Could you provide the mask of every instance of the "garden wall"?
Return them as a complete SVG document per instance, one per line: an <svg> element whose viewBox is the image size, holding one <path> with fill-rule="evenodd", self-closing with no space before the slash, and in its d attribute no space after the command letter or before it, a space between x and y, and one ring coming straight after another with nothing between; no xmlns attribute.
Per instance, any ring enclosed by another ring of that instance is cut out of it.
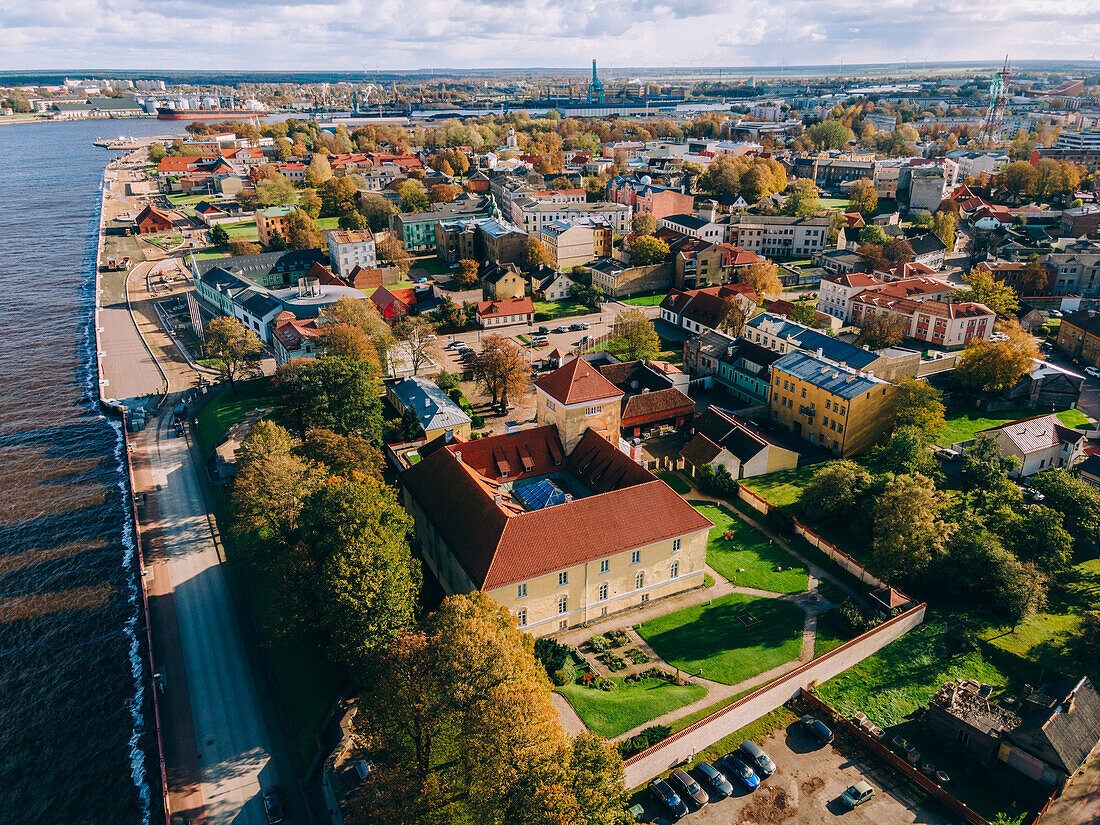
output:
<svg viewBox="0 0 1100 825"><path fill-rule="evenodd" d="M824 682L872 655L923 622L926 606L921 604L811 661L664 740L656 745L624 761L624 770L627 788L637 787L666 771L692 759L694 755L787 702L810 685Z"/></svg>
<svg viewBox="0 0 1100 825"><path fill-rule="evenodd" d="M880 588L889 586L886 582L873 574L864 566L832 544L819 536L796 520L794 524L796 533L801 536L810 544L822 552L842 569L862 582Z"/></svg>
<svg viewBox="0 0 1100 825"><path fill-rule="evenodd" d="M742 485L738 485L738 494L740 498L752 507L763 514L767 514L770 508L768 502Z"/></svg>

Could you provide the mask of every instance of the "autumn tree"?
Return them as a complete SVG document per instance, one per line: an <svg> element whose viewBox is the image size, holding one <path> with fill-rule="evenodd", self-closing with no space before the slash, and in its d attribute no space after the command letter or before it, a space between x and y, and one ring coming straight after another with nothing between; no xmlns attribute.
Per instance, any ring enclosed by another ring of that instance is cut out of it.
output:
<svg viewBox="0 0 1100 825"><path fill-rule="evenodd" d="M297 422L300 437L304 438L307 430L313 428L330 429L342 435L355 434L376 443L381 443L382 422L381 405L375 367L367 361L357 361L335 356L324 356L312 359L296 359L276 369L275 386L284 406Z"/></svg>
<svg viewBox="0 0 1100 825"><path fill-rule="evenodd" d="M653 214L649 212L636 212L632 219L632 230L638 236L646 236L651 235L656 231L657 225L656 220Z"/></svg>
<svg viewBox="0 0 1100 825"><path fill-rule="evenodd" d="M932 216L930 229L945 245L947 254L951 254L955 247L957 236L958 216L950 212L937 212Z"/></svg>
<svg viewBox="0 0 1100 825"><path fill-rule="evenodd" d="M323 203L322 200L315 190L311 189L305 189L299 194L298 203L299 208L311 217L315 219L319 217Z"/></svg>
<svg viewBox="0 0 1100 825"><path fill-rule="evenodd" d="M429 196L422 183L411 178L402 182L396 189L401 201L401 211L405 213L421 212L427 210L430 204Z"/></svg>
<svg viewBox="0 0 1100 825"><path fill-rule="evenodd" d="M671 250L665 241L649 235L643 235L633 239L630 248L630 262L632 266L646 266L656 264L665 260Z"/></svg>
<svg viewBox="0 0 1100 825"><path fill-rule="evenodd" d="M873 182L867 178L861 178L850 185L849 190L849 198L848 211L857 212L866 216L874 215L878 202L878 196Z"/></svg>
<svg viewBox="0 0 1100 825"><path fill-rule="evenodd" d="M258 244L245 241L235 241L231 240L228 245L231 256L244 256L248 255L259 254L263 252L263 248Z"/></svg>
<svg viewBox="0 0 1100 825"><path fill-rule="evenodd" d="M822 209L816 185L808 179L800 178L790 183L787 192L787 197L783 210L783 215L798 217L813 217Z"/></svg>
<svg viewBox="0 0 1100 825"><path fill-rule="evenodd" d="M660 351L660 341L653 324L640 309L627 309L619 312L613 322L611 336L606 343L607 350L623 361L655 358Z"/></svg>
<svg viewBox="0 0 1100 825"><path fill-rule="evenodd" d="M954 295L958 300L982 303L1001 318L1013 318L1019 308L1019 300L1015 291L1003 281L998 281L989 273L976 268L965 275L964 279L969 286L968 289L957 290Z"/></svg>
<svg viewBox="0 0 1100 825"><path fill-rule="evenodd" d="M283 560L278 555L295 541L298 518L305 499L323 481L316 465L287 451L261 455L239 464L233 483L231 496L232 530L253 560L268 569L276 569Z"/></svg>
<svg viewBox="0 0 1100 825"><path fill-rule="evenodd" d="M454 200L462 191L461 187L450 184L441 184L432 185L428 192L429 199L431 203L448 203Z"/></svg>
<svg viewBox="0 0 1100 825"><path fill-rule="evenodd" d="M345 296L326 308L323 312L325 318L336 324L345 324L361 330L371 342L380 362L387 362L395 340L391 327L383 318L375 306L368 300L354 298Z"/></svg>
<svg viewBox="0 0 1100 825"><path fill-rule="evenodd" d="M920 576L942 550L945 542L954 528L941 518L948 496L937 490L932 480L920 474L888 476L883 493L876 500L873 533L873 549L876 572L888 580L900 579L911 580Z"/></svg>
<svg viewBox="0 0 1100 825"><path fill-rule="evenodd" d="M739 296L735 295L727 298L723 301L720 318L717 329L733 337L739 337L749 316L743 301Z"/></svg>
<svg viewBox="0 0 1100 825"><path fill-rule="evenodd" d="M378 260L397 266L401 278L405 278L408 273L411 263L411 257L405 248L404 244L400 238L392 232L387 232L384 237L376 241L376 253Z"/></svg>
<svg viewBox="0 0 1100 825"><path fill-rule="evenodd" d="M325 326L322 341L323 350L326 355L342 357L357 361L367 361L373 364L376 369L380 369L380 357L367 333L361 328L345 323Z"/></svg>
<svg viewBox="0 0 1100 825"><path fill-rule="evenodd" d="M507 408L508 399L521 397L527 387L531 367L524 357L522 350L510 339L494 334L483 339L482 348L474 363L474 373L480 384L491 397L494 406L499 402L502 408Z"/></svg>
<svg viewBox="0 0 1100 825"><path fill-rule="evenodd" d="M324 428L316 428L307 432L301 443L292 447L291 451L299 457L327 470L330 474L353 480L375 479L382 481L382 457L379 449L367 440L356 435L342 435Z"/></svg>
<svg viewBox="0 0 1100 825"><path fill-rule="evenodd" d="M959 385L967 389L994 392L1003 392L1013 386L1031 367L1033 360L1039 355L1033 339L1019 327L1018 322L1004 327L1009 340L1001 341L977 340L969 345L956 363L955 375Z"/></svg>
<svg viewBox="0 0 1100 825"><path fill-rule="evenodd" d="M302 210L297 210L288 216L285 223L286 229L286 241L288 248L297 250L310 249L316 249L322 247L322 234L317 222Z"/></svg>
<svg viewBox="0 0 1100 825"><path fill-rule="evenodd" d="M378 232L388 229L390 216L397 213L397 209L391 202L381 195L374 193L365 193L359 196L359 210L367 220L372 231Z"/></svg>
<svg viewBox="0 0 1100 825"><path fill-rule="evenodd" d="M528 235L524 242L524 246L520 258L520 264L523 269L528 272L532 272L548 262L548 253L543 243L534 235Z"/></svg>
<svg viewBox="0 0 1100 825"><path fill-rule="evenodd" d="M394 326L394 333L402 354L408 361L414 376L419 374L420 370L432 363L437 354L435 326L426 316L405 316Z"/></svg>
<svg viewBox="0 0 1100 825"><path fill-rule="evenodd" d="M309 188L318 189L327 181L333 177L332 169L326 156L315 152L305 173L305 183Z"/></svg>
<svg viewBox="0 0 1100 825"><path fill-rule="evenodd" d="M895 427L915 426L927 435L935 435L945 424L945 407L942 402L942 392L925 381L919 381L911 377L907 377L898 382L898 388L894 395Z"/></svg>
<svg viewBox="0 0 1100 825"><path fill-rule="evenodd" d="M994 185L1003 190L1012 200L1025 200L1031 197L1035 192L1037 177L1036 168L1026 161L1018 161L1006 165L994 178Z"/></svg>
<svg viewBox="0 0 1100 825"><path fill-rule="evenodd" d="M737 277L739 282L750 286L761 300L777 298L781 293L782 287L777 266L767 261L761 260L737 270Z"/></svg>
<svg viewBox="0 0 1100 825"><path fill-rule="evenodd" d="M221 378L233 384L238 378L253 377L260 375L259 358L263 350L263 343L254 332L246 327L237 319L224 316L219 316L207 323L203 331L204 347L207 357L215 360L217 369Z"/></svg>
<svg viewBox="0 0 1100 825"><path fill-rule="evenodd" d="M476 287L480 282L479 266L476 260L463 259L458 261L459 266L454 276L454 284L456 289L461 290L467 290Z"/></svg>
<svg viewBox="0 0 1100 825"><path fill-rule="evenodd" d="M1015 281L1015 289L1018 295L1029 296L1040 295L1047 290L1049 284L1050 276L1047 266L1039 261L1036 257L1026 263L1019 273Z"/></svg>

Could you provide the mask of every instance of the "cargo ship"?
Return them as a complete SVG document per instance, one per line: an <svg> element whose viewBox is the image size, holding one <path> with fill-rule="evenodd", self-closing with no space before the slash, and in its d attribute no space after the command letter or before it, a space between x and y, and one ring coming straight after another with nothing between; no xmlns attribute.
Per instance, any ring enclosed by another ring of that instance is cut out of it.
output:
<svg viewBox="0 0 1100 825"><path fill-rule="evenodd" d="M157 118L161 120L189 120L216 119L222 120L227 119L248 119L267 116L268 112L264 111L255 111L240 109L185 109L157 108Z"/></svg>

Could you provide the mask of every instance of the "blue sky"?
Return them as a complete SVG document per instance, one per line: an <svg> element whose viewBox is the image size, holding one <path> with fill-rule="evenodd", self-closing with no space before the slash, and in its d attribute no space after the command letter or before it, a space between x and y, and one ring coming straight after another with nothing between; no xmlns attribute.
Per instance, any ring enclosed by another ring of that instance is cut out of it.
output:
<svg viewBox="0 0 1100 825"><path fill-rule="evenodd" d="M582 67L596 57L602 66L789 65L992 59L1010 53L1014 59L1096 59L1100 50L1100 3L1088 0L677 0L321 0L314 2L233 0L0 0L0 70L105 68L359 70L536 66Z"/></svg>

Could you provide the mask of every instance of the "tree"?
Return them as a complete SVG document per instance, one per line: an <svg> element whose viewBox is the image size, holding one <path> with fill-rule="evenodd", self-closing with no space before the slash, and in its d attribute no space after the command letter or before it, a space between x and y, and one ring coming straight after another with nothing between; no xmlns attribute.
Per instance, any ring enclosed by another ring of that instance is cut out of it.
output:
<svg viewBox="0 0 1100 825"><path fill-rule="evenodd" d="M380 368L380 357L367 333L361 328L344 322L324 327L323 344L324 353L329 356L342 357L357 361L368 361L376 368Z"/></svg>
<svg viewBox="0 0 1100 825"><path fill-rule="evenodd" d="M1062 514L1049 506L1031 504L1014 513L1012 518L1005 524L1002 535L1008 546L1021 561L1031 563L1046 573L1056 573L1066 568L1072 559L1073 538L1065 528Z"/></svg>
<svg viewBox="0 0 1100 825"><path fill-rule="evenodd" d="M896 427L914 426L927 435L934 436L944 425L945 408L943 404L941 391L924 381L919 381L911 377L907 377L898 382L898 388L894 395Z"/></svg>
<svg viewBox="0 0 1100 825"><path fill-rule="evenodd" d="M618 748L595 734L586 731L573 739L570 766L572 777L571 789L580 807L580 818L575 821L580 825L622 825L630 820L628 816L624 817L627 799L625 790L621 756Z"/></svg>
<svg viewBox="0 0 1100 825"><path fill-rule="evenodd" d="M638 236L648 236L653 234L656 230L656 220L653 214L648 212L636 212L632 219L632 230Z"/></svg>
<svg viewBox="0 0 1100 825"><path fill-rule="evenodd" d="M749 315L740 296L735 295L724 299L722 306L722 314L717 329L733 337L740 336Z"/></svg>
<svg viewBox="0 0 1100 825"><path fill-rule="evenodd" d="M351 211L341 215L338 219L338 227L343 230L351 230L355 231L362 230L369 228L369 223L365 217L356 210Z"/></svg>
<svg viewBox="0 0 1100 825"><path fill-rule="evenodd" d="M403 354L407 357L414 376L419 374L420 369L432 363L436 350L435 325L425 316L406 316L399 321L394 328L395 336L401 346Z"/></svg>
<svg viewBox="0 0 1100 825"><path fill-rule="evenodd" d="M950 212L937 212L932 218L930 227L934 235L942 241L946 247L947 254L952 253L955 247L957 234L958 216Z"/></svg>
<svg viewBox="0 0 1100 825"><path fill-rule="evenodd" d="M652 323L640 309L621 310L614 319L611 336L606 343L607 350L620 359L626 361L655 358L660 351L660 340Z"/></svg>
<svg viewBox="0 0 1100 825"><path fill-rule="evenodd" d="M301 210L296 210L287 217L285 224L286 228L286 244L288 248L297 250L322 248L322 233L315 220Z"/></svg>
<svg viewBox="0 0 1100 825"><path fill-rule="evenodd" d="M461 187L449 184L435 184L428 191L429 199L431 203L448 203L454 200L462 191Z"/></svg>
<svg viewBox="0 0 1100 825"><path fill-rule="evenodd" d="M927 436L915 426L904 426L897 429L884 445L872 449L867 458L866 465L879 474L912 475L919 474L935 480L942 475L935 458L931 452Z"/></svg>
<svg viewBox="0 0 1100 825"><path fill-rule="evenodd" d="M373 479L355 480L335 479L313 491L300 513L301 534L313 572L314 594L331 659L355 673L363 674L373 657L413 624L421 575L419 563L412 558L407 538L413 524L391 488Z"/></svg>
<svg viewBox="0 0 1100 825"><path fill-rule="evenodd" d="M884 247L890 240L885 231L881 226L874 224L870 224L861 228L857 236L859 244L864 245L875 245Z"/></svg>
<svg viewBox="0 0 1100 825"><path fill-rule="evenodd" d="M1065 529L1084 546L1094 549L1100 528L1100 492L1074 476L1066 469L1058 468L1039 473L1031 478L1031 486L1044 495L1044 505L1062 514Z"/></svg>
<svg viewBox="0 0 1100 825"><path fill-rule="evenodd" d="M468 259L463 259L458 262L459 266L457 271L454 276L454 284L457 289L462 290L472 289L480 283L479 265L476 261Z"/></svg>
<svg viewBox="0 0 1100 825"><path fill-rule="evenodd" d="M528 272L532 272L548 262L548 253L544 244L533 234L527 236L524 241L524 246L520 258L520 264L523 269Z"/></svg>
<svg viewBox="0 0 1100 825"><path fill-rule="evenodd" d="M277 229L270 234L268 245L268 249L272 251L283 251L288 248L288 244L282 233Z"/></svg>
<svg viewBox="0 0 1100 825"><path fill-rule="evenodd" d="M314 189L318 189L327 181L331 179L333 175L331 167L326 156L315 152L305 173L305 182L308 187Z"/></svg>
<svg viewBox="0 0 1100 825"><path fill-rule="evenodd" d="M1033 359L1037 357L1038 351L1033 339L1017 325L1005 325L1008 341L977 341L969 345L956 363L955 376L960 386L967 389L1000 393L1010 388L1031 368Z"/></svg>
<svg viewBox="0 0 1100 825"><path fill-rule="evenodd" d="M799 178L792 182L788 187L787 199L784 205L783 214L796 217L813 217L822 209L816 185L808 179Z"/></svg>
<svg viewBox="0 0 1100 825"><path fill-rule="evenodd" d="M808 297L804 295L794 302L793 301L790 317L795 321L806 326L813 326L817 318L817 314L815 304L811 303Z"/></svg>
<svg viewBox="0 0 1100 825"><path fill-rule="evenodd" d="M401 201L401 211L405 213L412 213L425 211L430 206L430 199L422 183L411 178L398 185L396 191Z"/></svg>
<svg viewBox="0 0 1100 825"><path fill-rule="evenodd" d="M1029 296L1039 295L1047 290L1049 282L1049 271L1045 264L1039 262L1036 257L1026 263L1016 279L1015 286L1018 295Z"/></svg>
<svg viewBox="0 0 1100 825"><path fill-rule="evenodd" d="M816 149L821 150L839 149L846 148L850 142L855 139L855 134L850 128L839 121L830 119L808 127L805 133L813 142Z"/></svg>
<svg viewBox="0 0 1100 825"><path fill-rule="evenodd" d="M1026 161L1018 161L1006 165L994 178L994 183L998 188L1003 189L1010 198L1017 200L1024 200L1034 195L1037 179L1036 168Z"/></svg>
<svg viewBox="0 0 1100 825"><path fill-rule="evenodd" d="M385 236L376 242L376 255L380 261L390 263L396 266L402 279L406 276L410 267L411 257L406 250L403 242L393 232L388 232Z"/></svg>
<svg viewBox="0 0 1100 825"><path fill-rule="evenodd" d="M814 475L811 481L800 494L797 505L799 512L816 521L823 522L837 521L852 524L863 520L862 510L865 496L871 488L873 481L871 474L862 466L851 460L839 460L826 463Z"/></svg>
<svg viewBox="0 0 1100 825"><path fill-rule="evenodd" d="M300 437L304 438L308 428L330 429L342 435L354 434L376 443L381 443L382 424L381 405L374 367L368 362L352 360L336 356L325 356L312 359L295 359L277 369L275 385L284 406L297 418Z"/></svg>
<svg viewBox="0 0 1100 825"><path fill-rule="evenodd" d="M259 254L263 252L263 248L259 245L255 243L244 241L230 241L228 245L229 251L232 256L244 256L248 255Z"/></svg>
<svg viewBox="0 0 1100 825"><path fill-rule="evenodd" d="M866 178L861 178L850 185L849 190L849 198L848 211L854 211L866 216L874 215L878 202L878 196L873 182Z"/></svg>
<svg viewBox="0 0 1100 825"><path fill-rule="evenodd" d="M385 361L388 357L395 340L390 326L382 317L375 306L368 300L361 300L344 296L324 310L324 316L335 323L353 326L363 331L369 339L380 360Z"/></svg>
<svg viewBox="0 0 1100 825"><path fill-rule="evenodd" d="M203 332L205 350L208 357L216 359L218 372L221 378L233 384L239 378L256 376L260 374L259 357L263 350L263 345L258 336L235 318L219 316L205 325Z"/></svg>
<svg viewBox="0 0 1100 825"><path fill-rule="evenodd" d="M358 198L358 188L354 179L350 177L333 177L326 181L320 189L321 207L320 214L325 217L339 217L357 210Z"/></svg>
<svg viewBox="0 0 1100 825"><path fill-rule="evenodd" d="M510 339L494 334L482 340L482 350L475 360L474 373L481 385L491 397L494 406L499 402L502 408L507 408L508 399L522 396L527 387L531 368L519 346Z"/></svg>
<svg viewBox="0 0 1100 825"><path fill-rule="evenodd" d="M904 322L898 316L884 313L878 313L864 316L859 322L859 333L856 340L857 346L862 346L872 350L882 349L897 345L902 339L906 331Z"/></svg>
<svg viewBox="0 0 1100 825"><path fill-rule="evenodd" d="M936 490L932 480L920 474L888 476L884 491L876 500L873 533L873 549L876 573L888 580L898 579L911 581L919 577L942 550L954 527L940 519L943 509L948 500L946 494Z"/></svg>
<svg viewBox="0 0 1100 825"><path fill-rule="evenodd" d="M453 300L449 295L444 295L438 307L432 311L431 317L438 326L444 328L453 328L462 325L462 313L461 309Z"/></svg>
<svg viewBox="0 0 1100 825"><path fill-rule="evenodd" d="M659 263L665 260L671 250L667 243L650 235L644 235L632 239L630 250L630 262L632 266L645 266Z"/></svg>
<svg viewBox="0 0 1100 825"><path fill-rule="evenodd" d="M292 183L280 173L257 182L256 188L257 199L260 204L267 206L286 205L297 201L298 194Z"/></svg>
<svg viewBox="0 0 1100 825"><path fill-rule="evenodd" d="M1013 318L1019 308L1019 300L1014 290L1004 282L996 280L991 274L975 268L963 277L970 289L956 291L953 296L962 301L971 301L983 304L1002 318Z"/></svg>
<svg viewBox="0 0 1100 825"><path fill-rule="evenodd" d="M777 298L782 292L782 284L779 278L777 266L767 261L760 260L737 270L738 281L751 287L756 293L760 300Z"/></svg>
<svg viewBox="0 0 1100 825"><path fill-rule="evenodd" d="M359 199L359 207L360 211L368 221L372 231L378 232L388 228L390 216L397 213L396 207L384 197L375 193L363 193Z"/></svg>
<svg viewBox="0 0 1100 825"><path fill-rule="evenodd" d="M282 560L279 553L294 543L298 520L305 499L321 482L321 476L315 465L289 453L276 453L259 457L240 465L234 479L231 497L232 527L234 534L246 545L251 556L267 569L275 569Z"/></svg>
<svg viewBox="0 0 1100 825"><path fill-rule="evenodd" d="M382 457L380 451L367 440L355 435L341 435L327 429L319 428L308 431L302 443L293 448L293 453L303 459L325 468L333 475L354 480L376 479L382 481Z"/></svg>
<svg viewBox="0 0 1100 825"><path fill-rule="evenodd" d="M224 226L219 224L214 226L211 232L211 240L217 247L227 247L230 242L230 236Z"/></svg>
<svg viewBox="0 0 1100 825"><path fill-rule="evenodd" d="M150 144L147 150L147 155L149 162L157 164L167 156L167 150L163 143L155 142Z"/></svg>

